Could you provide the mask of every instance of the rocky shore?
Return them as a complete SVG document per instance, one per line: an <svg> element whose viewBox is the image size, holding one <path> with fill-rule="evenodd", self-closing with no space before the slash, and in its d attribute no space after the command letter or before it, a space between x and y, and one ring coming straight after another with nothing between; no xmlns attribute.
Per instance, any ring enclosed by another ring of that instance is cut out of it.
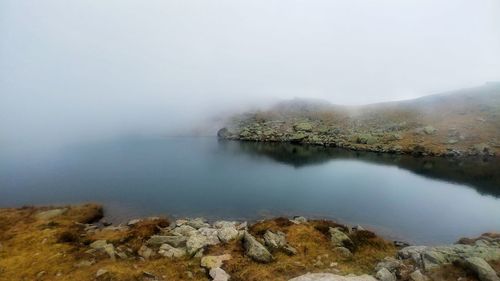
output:
<svg viewBox="0 0 500 281"><path fill-rule="evenodd" d="M354 150L427 156L466 157L472 156L481 157L489 157L498 156L500 152L500 87L495 84L448 93L430 96L412 100L355 107L337 106L324 101L306 100L297 99L280 103L268 109L252 111L236 115L226 122L226 126L218 131L218 136L223 139L266 142L284 142L339 147Z"/></svg>
<svg viewBox="0 0 500 281"><path fill-rule="evenodd" d="M0 209L0 280L247 280L284 280L297 281L376 280L385 281L408 280L468 280L497 281L500 268L500 235L490 233L474 239L462 239L455 244L439 246L412 246L399 242L387 241L360 226L353 227L324 220L312 220L302 217L269 219L252 223L231 221L208 222L201 218L169 220L163 217L153 217L131 220L124 224L112 225L104 220L102 207L92 204L75 206L55 207L27 207L16 209Z"/></svg>

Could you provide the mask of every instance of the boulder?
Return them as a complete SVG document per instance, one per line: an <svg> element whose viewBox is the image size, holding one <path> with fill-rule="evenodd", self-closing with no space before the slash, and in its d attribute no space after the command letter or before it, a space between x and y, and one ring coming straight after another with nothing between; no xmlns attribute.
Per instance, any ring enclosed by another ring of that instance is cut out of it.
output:
<svg viewBox="0 0 500 281"><path fill-rule="evenodd" d="M434 126L427 125L429 126L425 126L423 129L423 132L428 135L431 135L433 134L438 130L433 127Z"/></svg>
<svg viewBox="0 0 500 281"><path fill-rule="evenodd" d="M396 281L396 277L394 273L390 272L388 269L384 268L381 268L376 274L376 278L381 281Z"/></svg>
<svg viewBox="0 0 500 281"><path fill-rule="evenodd" d="M466 259L464 264L467 268L476 273L479 278L480 281L500 281L500 279L493 268L483 259L478 257L471 257Z"/></svg>
<svg viewBox="0 0 500 281"><path fill-rule="evenodd" d="M217 268L222 266L223 262L231 259L231 255L227 254L223 254L225 255L213 256L206 256L202 257L201 262L201 266L208 269Z"/></svg>
<svg viewBox="0 0 500 281"><path fill-rule="evenodd" d="M239 233L235 226L234 225L232 226L223 227L217 230L217 235L219 239L222 243L226 243L232 240L237 238Z"/></svg>
<svg viewBox="0 0 500 281"><path fill-rule="evenodd" d="M474 257L481 258L487 260L493 260L500 259L500 239L493 239L486 237L481 237L472 244L458 244L439 246L412 246L406 247L398 251L398 254L401 258L406 259L411 258L420 267L427 270L433 268L438 267L444 264L449 264L459 260Z"/></svg>
<svg viewBox="0 0 500 281"><path fill-rule="evenodd" d="M290 221L295 224L302 224L307 223L307 219L305 217L301 216L297 216L293 217L294 218L290 220Z"/></svg>
<svg viewBox="0 0 500 281"><path fill-rule="evenodd" d="M329 229L330 239L332 246L337 247L351 246L353 244L350 238L339 228L338 227L334 228L330 227Z"/></svg>
<svg viewBox="0 0 500 281"><path fill-rule="evenodd" d="M144 258L145 259L149 259L153 254L153 250L145 245L142 245L138 251L138 255Z"/></svg>
<svg viewBox="0 0 500 281"><path fill-rule="evenodd" d="M245 254L254 260L258 262L264 263L268 263L272 261L273 257L269 251L249 233L245 230L243 237L243 243L245 250Z"/></svg>
<svg viewBox="0 0 500 281"><path fill-rule="evenodd" d="M213 281L228 281L230 277L230 275L226 273L223 269L219 268L214 268L209 271L209 274Z"/></svg>
<svg viewBox="0 0 500 281"><path fill-rule="evenodd" d="M263 236L265 243L265 244L268 248L272 250L276 250L281 248L285 246L287 244L286 239L286 237L284 233L280 231L276 232L276 233L269 230L267 230Z"/></svg>
<svg viewBox="0 0 500 281"><path fill-rule="evenodd" d="M288 280L289 281L378 281L374 277L369 275L353 276L343 276L330 273L307 273L307 274Z"/></svg>
<svg viewBox="0 0 500 281"><path fill-rule="evenodd" d="M172 246L168 244L162 244L158 252L158 254L159 254L165 257L172 258L178 258L182 257L186 255L186 249L184 248L177 248Z"/></svg>
<svg viewBox="0 0 500 281"><path fill-rule="evenodd" d="M168 244L174 247L182 247L186 245L187 239L186 237L177 235L175 236L170 236L154 235L150 237L150 238L146 243L148 246L157 247L161 246L163 244Z"/></svg>
<svg viewBox="0 0 500 281"><path fill-rule="evenodd" d="M385 257L383 261L379 262L376 266L375 269L377 272L384 268L391 272L395 272L396 270L402 266L402 261L394 258L392 257Z"/></svg>
<svg viewBox="0 0 500 281"><path fill-rule="evenodd" d="M187 225L184 224L176 227L170 231L171 234L179 236L190 236L197 231L196 230L194 227Z"/></svg>
<svg viewBox="0 0 500 281"><path fill-rule="evenodd" d="M196 229L204 228L205 227L209 227L210 225L202 218L194 218L196 219L189 220L186 224Z"/></svg>
<svg viewBox="0 0 500 281"><path fill-rule="evenodd" d="M428 277L422 274L420 270L416 270L410 274L409 277L410 281L428 281L429 279Z"/></svg>

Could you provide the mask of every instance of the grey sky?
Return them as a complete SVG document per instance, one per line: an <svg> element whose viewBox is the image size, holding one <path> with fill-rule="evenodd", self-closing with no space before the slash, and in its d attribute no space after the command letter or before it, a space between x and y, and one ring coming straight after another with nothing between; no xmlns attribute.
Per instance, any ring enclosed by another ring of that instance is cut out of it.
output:
<svg viewBox="0 0 500 281"><path fill-rule="evenodd" d="M478 85L490 80L500 80L500 0L346 0L342 1L292 0L163 1L91 0L54 1L4 0L0 2L0 141L90 137L130 132L160 132L194 122L201 116L213 114L238 105L252 104L275 99L298 97L322 98L337 104L358 104L410 98L442 91Z"/></svg>

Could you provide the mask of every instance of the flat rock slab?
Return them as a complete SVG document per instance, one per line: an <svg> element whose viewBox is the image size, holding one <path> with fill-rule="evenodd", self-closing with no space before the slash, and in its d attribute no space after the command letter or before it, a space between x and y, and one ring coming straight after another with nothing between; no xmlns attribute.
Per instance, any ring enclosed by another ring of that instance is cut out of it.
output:
<svg viewBox="0 0 500 281"><path fill-rule="evenodd" d="M53 218L61 215L65 213L68 210L65 208L61 208L63 209L54 209L46 211L41 212L36 215L37 218L43 220L49 220Z"/></svg>
<svg viewBox="0 0 500 281"><path fill-rule="evenodd" d="M288 280L291 281L378 281L374 277L369 275L353 276L344 276L328 273L310 273Z"/></svg>

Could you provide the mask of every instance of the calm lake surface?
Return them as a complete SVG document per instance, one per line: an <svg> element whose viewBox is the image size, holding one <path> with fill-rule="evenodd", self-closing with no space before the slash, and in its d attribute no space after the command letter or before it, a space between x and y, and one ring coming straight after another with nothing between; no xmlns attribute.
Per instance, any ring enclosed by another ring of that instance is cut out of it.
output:
<svg viewBox="0 0 500 281"><path fill-rule="evenodd" d="M345 223L362 225L387 237L417 243L444 243L456 241L459 237L476 235L488 231L500 231L500 163L490 160L452 160L441 158L415 158L406 156L356 152L323 147L226 141L219 141L215 138L153 138L149 139L133 139L75 145L52 151L24 153L4 148L0 151L0 207L88 202L99 202L105 204L107 216L110 220L120 222L133 217L164 214L175 216L203 216L209 219L256 219L280 215L302 215L310 217L334 219Z"/></svg>

